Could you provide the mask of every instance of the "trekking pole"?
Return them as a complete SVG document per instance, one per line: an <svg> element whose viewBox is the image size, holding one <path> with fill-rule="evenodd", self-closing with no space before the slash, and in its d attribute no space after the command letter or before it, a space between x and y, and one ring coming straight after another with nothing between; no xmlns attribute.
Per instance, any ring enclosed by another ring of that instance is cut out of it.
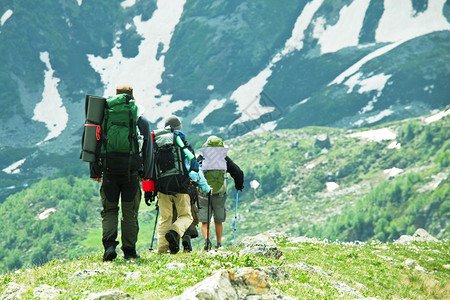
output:
<svg viewBox="0 0 450 300"><path fill-rule="evenodd" d="M210 206L211 192L209 192L208 195L208 201L207 218L207 249L205 250L209 251L210 249L209 244L210 246Z"/></svg>
<svg viewBox="0 0 450 300"><path fill-rule="evenodd" d="M159 209L158 202L156 202L155 206L155 210L158 212L156 214L154 227L152 237L150 248L149 250L151 251L155 250L153 248L153 243L156 229L156 225L157 225Z"/></svg>
<svg viewBox="0 0 450 300"><path fill-rule="evenodd" d="M237 219L237 214L238 202L238 198L239 190L237 190L236 193L236 201L235 214L234 231L234 236L233 243L234 245L236 239L236 235Z"/></svg>

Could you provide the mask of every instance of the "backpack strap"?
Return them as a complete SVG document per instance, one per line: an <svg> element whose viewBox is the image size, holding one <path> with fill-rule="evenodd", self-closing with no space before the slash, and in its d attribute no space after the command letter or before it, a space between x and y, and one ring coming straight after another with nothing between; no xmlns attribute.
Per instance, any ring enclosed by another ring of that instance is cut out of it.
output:
<svg viewBox="0 0 450 300"><path fill-rule="evenodd" d="M128 178L130 182L131 172L131 166L133 155L133 147L136 152L138 152L139 146L137 138L137 118L135 121L134 118L133 113L131 108L130 107L129 114L129 137L128 135L129 143L129 151L128 172ZM126 103L129 104L131 97L132 96L127 95L126 99Z"/></svg>
<svg viewBox="0 0 450 300"><path fill-rule="evenodd" d="M103 121L104 127L103 125L102 139L104 150L105 155L104 156L105 159L102 160L104 165L103 166L103 170L107 170L107 158L106 160L107 147L108 131L107 124L109 116L109 109L108 102L106 102L105 107L104 119ZM100 153L100 148L99 151Z"/></svg>
<svg viewBox="0 0 450 300"><path fill-rule="evenodd" d="M128 181L130 181L131 175L131 165L133 150L132 152L133 144L134 131L133 128L133 116L130 108L129 113L129 134L128 138L129 142L129 150L128 169L128 173L127 171L128 177ZM126 103L129 104L129 99L130 98L126 97Z"/></svg>

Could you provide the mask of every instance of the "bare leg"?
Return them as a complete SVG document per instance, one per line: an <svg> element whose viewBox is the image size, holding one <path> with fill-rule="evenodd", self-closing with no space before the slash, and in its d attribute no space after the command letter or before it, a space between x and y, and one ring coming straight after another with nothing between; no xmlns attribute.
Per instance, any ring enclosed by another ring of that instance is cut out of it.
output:
<svg viewBox="0 0 450 300"><path fill-rule="evenodd" d="M223 230L223 223L221 223L215 222L215 228L217 243L221 243L221 241Z"/></svg>
<svg viewBox="0 0 450 300"><path fill-rule="evenodd" d="M206 239L207 237L207 223L202 223L201 231L202 231L203 238Z"/></svg>

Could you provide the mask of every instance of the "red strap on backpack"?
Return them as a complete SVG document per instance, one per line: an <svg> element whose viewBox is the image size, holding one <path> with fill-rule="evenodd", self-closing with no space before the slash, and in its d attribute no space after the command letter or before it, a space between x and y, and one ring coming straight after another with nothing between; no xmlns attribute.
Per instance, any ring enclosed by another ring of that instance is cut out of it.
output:
<svg viewBox="0 0 450 300"><path fill-rule="evenodd" d="M90 124L85 124L86 128L87 126L92 127L92 126L97 127L96 130L96 137L97 141L99 141L101 137L101 127L100 125Z"/></svg>

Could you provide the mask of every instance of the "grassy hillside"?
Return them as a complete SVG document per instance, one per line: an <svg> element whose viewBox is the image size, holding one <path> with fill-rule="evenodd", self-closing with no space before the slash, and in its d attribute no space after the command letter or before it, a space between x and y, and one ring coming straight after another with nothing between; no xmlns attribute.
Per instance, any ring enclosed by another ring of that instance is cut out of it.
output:
<svg viewBox="0 0 450 300"><path fill-rule="evenodd" d="M358 297L375 297L381 299L444 299L450 297L450 272L448 268L449 242L423 243L416 243L409 245L373 242L369 243L331 243L315 240L302 241L282 235L275 239L277 248L283 252L281 259L269 258L258 255L238 255L240 248L234 247L222 251L206 253L200 250L174 255L160 255L148 252L143 253L142 258L135 261L126 261L119 256L114 262L100 263L101 253L82 257L77 260L55 260L39 268L23 269L13 273L0 276L0 295L5 296L15 287L24 299L36 298L45 285L51 286L56 293L52 298L71 299L83 299L92 294L113 289L127 294L135 299L167 299L180 294L187 288L203 280L217 270L233 270L244 267L264 268L269 267L273 276L268 281L271 290L277 290L277 295L285 295L297 299L354 299Z"/></svg>
<svg viewBox="0 0 450 300"><path fill-rule="evenodd" d="M87 178L76 178L71 176L57 179L43 179L25 190L9 197L0 206L0 213L2 220L0 227L2 234L0 241L0 273L8 270L19 269L26 266L43 264L53 259L72 259L90 253L98 253L102 251L101 236L101 223L100 212L102 208L99 193L100 185ZM156 213L154 206L148 207L142 202L140 213L140 238L138 245L140 250L149 248Z"/></svg>
<svg viewBox="0 0 450 300"><path fill-rule="evenodd" d="M381 127L351 131L340 129L311 127L299 130L283 130L261 135L251 135L231 141L231 157L244 169L246 176L246 188L240 197L238 220L239 230L242 234L254 234L263 230L275 229L284 232L346 241L378 239L382 241L391 241L406 233L411 234L421 226L440 238L450 238L449 222L450 216L450 187L449 183L450 163L450 118L448 116L430 124L431 119L420 118L388 124ZM327 134L331 144L329 150L317 147L316 138ZM356 137L364 134L371 138L378 137L379 141ZM235 204L232 199L229 203L229 211L234 212ZM250 188L252 182L261 184L256 188ZM230 222L228 232L232 231Z"/></svg>
<svg viewBox="0 0 450 300"><path fill-rule="evenodd" d="M227 141L230 157L245 171L245 189L239 196L236 232L237 240L268 230L332 240L349 241L362 241L379 240L383 242L391 242L403 234L411 234L418 228L424 228L433 235L441 239L449 239L450 201L449 169L450 165L450 116L430 123L430 119L421 118L389 124L383 127L350 131L332 128L310 127L298 130L283 130L260 134L253 134ZM43 179L24 190L8 197L5 202L0 204L0 214L4 220L0 223L0 272L43 264L53 259L74 258L91 253L97 255L102 252L99 185L86 177L80 178L69 176L55 179ZM140 228L137 250L143 252L149 248L154 227L156 211L142 202L139 216ZM223 245L230 246L233 242L236 196L232 179L229 180L228 214L224 229ZM391 135L390 139L371 141L357 136L367 134L373 137L375 132ZM318 137L328 136L330 143L329 149L320 147ZM200 238L193 240L194 249L201 249L204 241ZM204 140L194 136L190 141L199 148ZM216 241L213 229L211 238Z"/></svg>

